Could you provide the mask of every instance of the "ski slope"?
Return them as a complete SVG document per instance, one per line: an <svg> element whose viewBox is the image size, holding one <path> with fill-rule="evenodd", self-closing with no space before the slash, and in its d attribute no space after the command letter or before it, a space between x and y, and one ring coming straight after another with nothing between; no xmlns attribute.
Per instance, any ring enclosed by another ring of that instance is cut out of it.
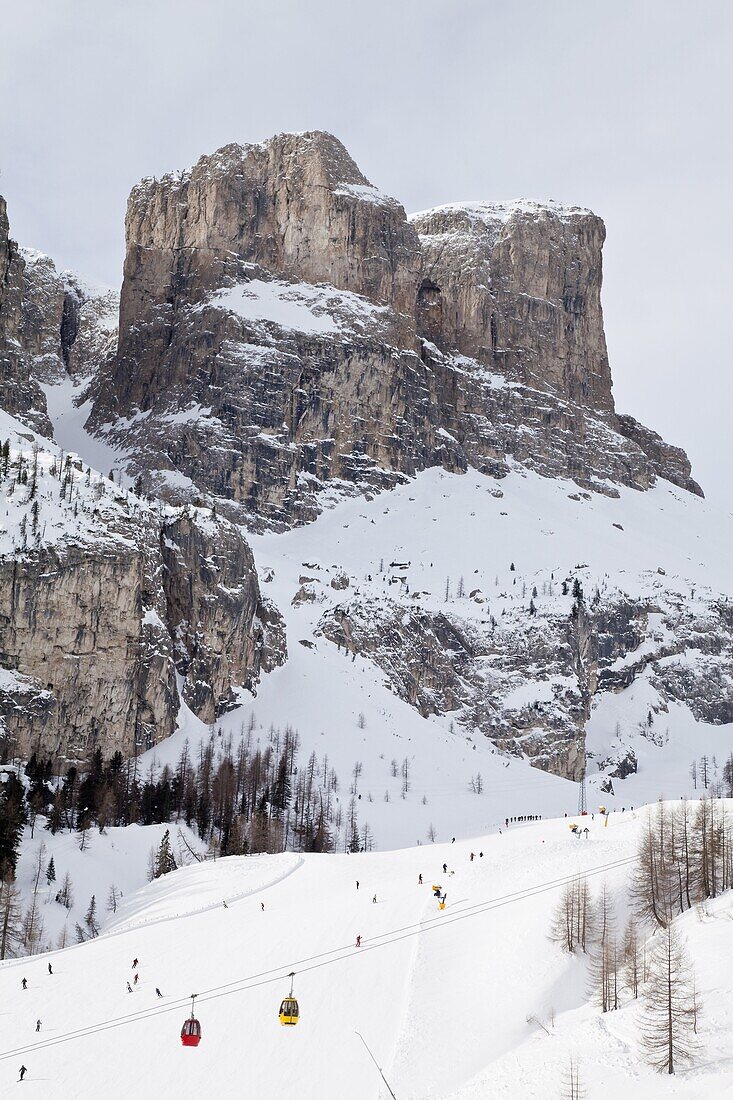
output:
<svg viewBox="0 0 733 1100"><path fill-rule="evenodd" d="M478 1100L487 1096L523 1099L558 1096L569 1057L577 1058L589 1098L621 1094L628 1100L723 1097L733 1089L733 970L720 962L731 957L733 894L680 921L696 966L698 986L705 1009L701 1030L703 1052L698 1068L668 1080L643 1064L637 1048L638 1006L627 1002L621 1011L604 1016L586 1000L586 961L563 954L546 936L558 890L541 888L577 871L608 867L590 880L596 894L605 880L624 921L626 872L645 813L638 811L588 821L590 839L573 839L565 819L537 822L466 841L368 854L234 857L185 867L129 896L99 939L55 953L0 964L1 1035L0 1096L13 1095L21 1062L28 1068L22 1095L74 1100L137 1096L274 1098L293 1094L304 1100L375 1100L388 1095L355 1032L363 1033L399 1100ZM302 1018L297 1028L281 1028L276 1012L293 969ZM178 1035L193 991L204 1035L199 1049L183 1049ZM434 882L447 891L447 908L440 913L430 891ZM125 987L138 957L140 982L131 995Z"/></svg>

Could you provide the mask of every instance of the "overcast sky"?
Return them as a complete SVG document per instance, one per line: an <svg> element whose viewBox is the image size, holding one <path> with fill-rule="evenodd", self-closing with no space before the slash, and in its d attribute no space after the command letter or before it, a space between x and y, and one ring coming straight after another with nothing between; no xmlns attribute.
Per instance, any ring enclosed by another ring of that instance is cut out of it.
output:
<svg viewBox="0 0 733 1100"><path fill-rule="evenodd" d="M12 236L86 276L119 286L124 245L125 197L139 177L182 168L228 141L252 142L286 130L326 129L339 136L369 179L415 211L453 199L549 198L589 206L607 221L603 301L617 406L686 448L708 496L733 509L731 418L733 399L730 362L733 252L733 121L732 117L733 1L716 0L243 0L0 0L0 191L8 200Z"/></svg>

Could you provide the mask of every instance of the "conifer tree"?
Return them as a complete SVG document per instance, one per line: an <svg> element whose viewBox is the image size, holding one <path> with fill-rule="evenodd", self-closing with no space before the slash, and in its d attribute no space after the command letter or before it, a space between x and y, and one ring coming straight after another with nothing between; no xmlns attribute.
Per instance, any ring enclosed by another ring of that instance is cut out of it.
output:
<svg viewBox="0 0 733 1100"><path fill-rule="evenodd" d="M627 924L623 946L624 968L624 978L626 987L635 999L637 998L642 980L642 967L639 941L635 922L632 918Z"/></svg>
<svg viewBox="0 0 733 1100"><path fill-rule="evenodd" d="M96 914L97 908L95 895L92 894L85 918L85 924L89 930L89 932L92 937L96 937L99 932L99 927Z"/></svg>
<svg viewBox="0 0 733 1100"><path fill-rule="evenodd" d="M562 1095L563 1100L585 1100L586 1092L581 1079L577 1060L571 1057L570 1061L565 1073Z"/></svg>
<svg viewBox="0 0 733 1100"><path fill-rule="evenodd" d="M649 977L643 992L644 1015L642 1020L641 1035L642 1046L649 1062L661 1072L672 1074L679 1068L694 1061L697 1045L695 1032L700 1009L696 994L691 966L684 946L671 922L667 927L658 931L654 938L649 960Z"/></svg>
<svg viewBox="0 0 733 1100"><path fill-rule="evenodd" d="M0 961L6 958L14 957L16 949L21 944L22 936L20 893L13 880L9 878L4 881L0 881Z"/></svg>
<svg viewBox="0 0 733 1100"><path fill-rule="evenodd" d="M12 772L8 774L6 782L0 786L0 880L14 877L18 858L18 851L24 825L27 820L23 786L13 771Z"/></svg>
<svg viewBox="0 0 733 1100"><path fill-rule="evenodd" d="M68 911L72 908L74 903L72 882L69 873L66 872L60 888L55 897L55 901L64 906Z"/></svg>
<svg viewBox="0 0 733 1100"><path fill-rule="evenodd" d="M166 829L160 844L155 861L153 876L156 879L172 871L176 870L177 866L171 847L170 842L169 830Z"/></svg>
<svg viewBox="0 0 733 1100"><path fill-rule="evenodd" d="M114 883L111 884L107 900L107 912L116 913L116 910L119 903L119 893Z"/></svg>
<svg viewBox="0 0 733 1100"><path fill-rule="evenodd" d="M597 909L597 947L593 957L590 970L591 990L596 1001L604 1012L619 1009L619 977L622 958L617 939L613 908L604 882Z"/></svg>
<svg viewBox="0 0 733 1100"><path fill-rule="evenodd" d="M554 913L550 935L553 940L561 945L563 949L571 953L579 949L585 952L594 940L595 920L594 909L587 880L584 876L578 876L574 879L566 883Z"/></svg>

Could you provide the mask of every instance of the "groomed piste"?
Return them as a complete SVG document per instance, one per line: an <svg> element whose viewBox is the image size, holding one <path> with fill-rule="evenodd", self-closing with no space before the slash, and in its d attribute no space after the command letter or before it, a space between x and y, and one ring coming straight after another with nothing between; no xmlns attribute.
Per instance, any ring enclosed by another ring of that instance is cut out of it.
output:
<svg viewBox="0 0 733 1100"><path fill-rule="evenodd" d="M621 1095L632 1098L724 1096L733 1085L733 973L720 964L729 952L733 895L727 894L678 920L688 945L704 1010L700 1031L704 1053L695 1070L667 1079L646 1066L638 1046L639 1003L625 993L620 1011L603 1014L587 997L587 958L563 953L549 937L552 914L565 881L584 872L594 896L606 885L622 925L627 912L627 886L647 810L583 818L590 835L575 839L565 818L504 826L501 833L383 853L235 857L185 866L129 896L97 939L62 952L7 962L0 967L2 1034L0 1093L12 1096L20 1065L27 1067L22 1094L68 1098L207 1095L369 1100L390 1095L358 1036L362 1033L398 1100L462 1100L515 1096L560 1097L570 1059L577 1061L589 1095ZM183 1047L179 1034L195 992L202 1037L197 1049ZM300 1009L298 1027L280 1026L279 1003L289 992L291 970ZM447 896L445 910L439 910L433 887Z"/></svg>

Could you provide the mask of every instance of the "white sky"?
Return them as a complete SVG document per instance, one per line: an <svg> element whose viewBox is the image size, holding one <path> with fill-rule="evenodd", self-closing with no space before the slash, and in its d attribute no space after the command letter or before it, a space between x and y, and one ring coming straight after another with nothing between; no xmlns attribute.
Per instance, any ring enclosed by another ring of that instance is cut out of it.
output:
<svg viewBox="0 0 733 1100"><path fill-rule="evenodd" d="M414 210L453 200L524 197L557 199L589 206L606 220L604 307L617 405L686 448L708 497L732 508L730 419L733 400L730 361L733 241L732 1L710 0L263 0L0 0L0 191L8 200L12 236L91 278L114 284L121 282L126 194L139 177L184 167L226 142L258 140L282 130L326 129L340 137L369 179Z"/></svg>

